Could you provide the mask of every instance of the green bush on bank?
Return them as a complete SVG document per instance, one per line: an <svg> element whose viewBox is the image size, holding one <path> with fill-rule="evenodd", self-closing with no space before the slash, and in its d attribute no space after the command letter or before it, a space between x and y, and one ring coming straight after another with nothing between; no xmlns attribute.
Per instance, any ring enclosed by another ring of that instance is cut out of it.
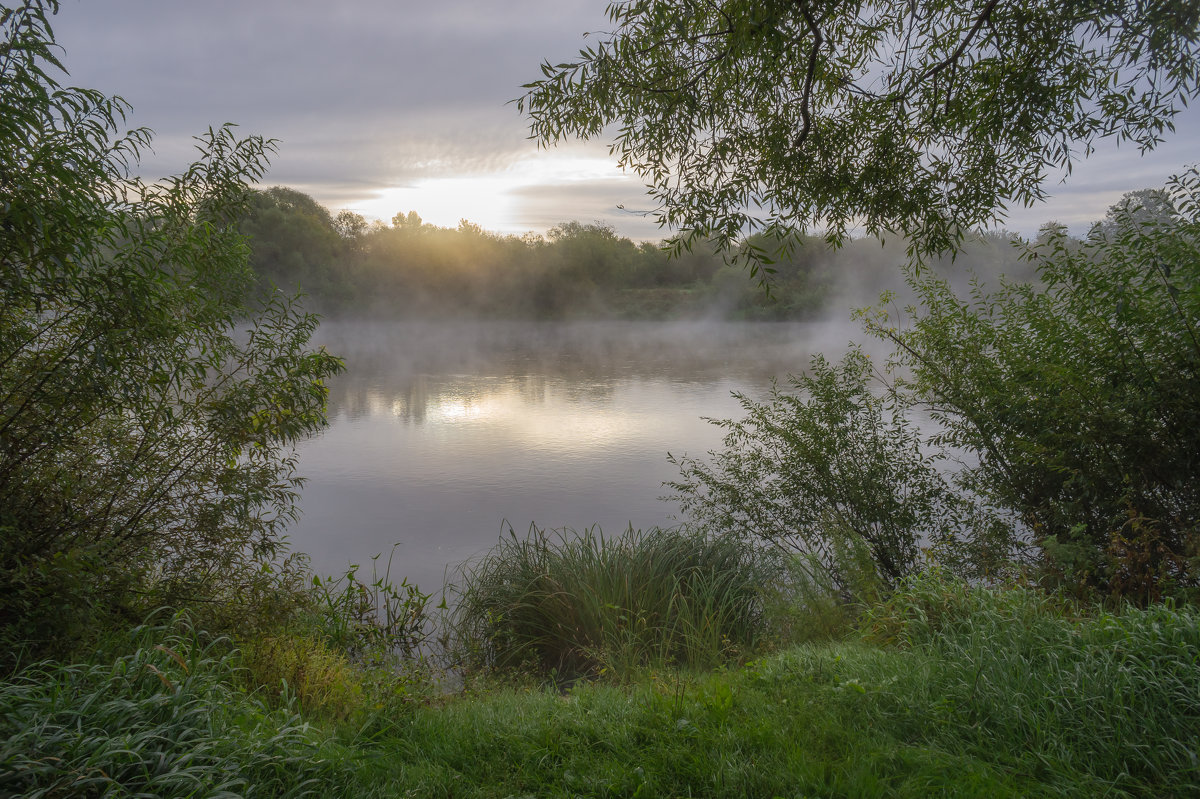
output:
<svg viewBox="0 0 1200 799"><path fill-rule="evenodd" d="M14 653L63 654L98 628L125 626L160 605L236 604L266 565L282 554L282 530L295 516L299 479L293 445L325 424L326 379L342 369L338 358L308 345L318 320L278 294L256 308L244 299L253 281L246 242L236 228L254 182L263 176L275 143L256 136L238 138L227 125L196 138L199 158L179 175L151 183L133 176L141 152L151 143L149 130L126 130L127 103L93 90L66 87L49 19L60 8L57 0L30 0L0 7L0 326L0 664L11 668Z"/></svg>
<svg viewBox="0 0 1200 799"><path fill-rule="evenodd" d="M815 580L827 582L839 591L893 587L927 560L929 548L970 574L1013 557L1010 531L964 496L945 475L945 457L926 446L924 435L893 392L881 394L874 382L875 366L863 350L852 347L840 362L832 364L820 355L812 357L808 373L791 378L788 391L775 386L764 402L738 394L745 419L712 421L726 432L723 449L704 458L670 458L680 469L680 479L667 484L687 516L716 536L732 536L803 558Z"/></svg>
<svg viewBox="0 0 1200 799"><path fill-rule="evenodd" d="M1036 549L1035 575L1045 587L1149 603L1165 598L1194 601L1200 589L1200 171L1194 165L1159 189L1129 193L1079 242L1059 226L1047 226L1023 254L1035 266L1038 282L976 283L964 294L925 270L908 270L921 303L903 310L889 308L867 316L868 328L894 345L901 386L910 407L927 408L938 427L936 444L970 455L958 481L1015 517Z"/></svg>
<svg viewBox="0 0 1200 799"><path fill-rule="evenodd" d="M680 479L669 484L685 512L712 533L744 536L806 556L837 585L862 553L884 588L935 562L963 577L1004 584L1033 577L1045 588L1069 590L1081 599L1113 598L1148 604L1161 600L1194 601L1200 589L1200 194L1200 171L1193 167L1160 190L1131 193L1080 242L1054 226L1020 251L1036 270L1035 282L1000 281L995 288L976 278L965 294L923 264L911 263L904 269L918 302L900 310L886 293L879 307L859 312L868 332L895 347L882 372L855 347L834 365L815 355L807 371L761 402L742 397L744 420L713 420L726 431L723 450L679 461Z"/></svg>

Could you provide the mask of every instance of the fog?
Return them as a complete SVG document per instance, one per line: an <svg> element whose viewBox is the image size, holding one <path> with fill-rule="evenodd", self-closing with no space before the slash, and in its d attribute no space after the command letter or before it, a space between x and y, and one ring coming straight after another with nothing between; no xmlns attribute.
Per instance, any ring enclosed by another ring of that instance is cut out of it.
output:
<svg viewBox="0 0 1200 799"><path fill-rule="evenodd" d="M532 250L545 266L568 253L547 254L550 243L480 237L477 231L425 231L442 239L436 248L426 239L422 253L438 252L437 270L419 264L424 293L392 295L375 283L371 302L347 302L323 321L314 342L345 359L347 370L330 383L330 429L299 448L299 471L309 478L301 499L302 518L292 531L293 548L309 553L318 572L333 574L395 548L394 574L438 590L457 564L479 555L510 529L599 527L608 532L683 522L663 483L679 477L667 454L699 456L721 448L724 431L707 420L744 416L735 391L761 400L775 384L804 371L815 354L836 360L856 342L884 369L892 344L867 335L851 311L878 302L881 291L895 291L894 314L916 298L905 282L903 242L860 239L836 250L810 240L776 274L770 302L745 270L719 263L705 267L699 254L678 273L693 281L687 287L604 285L580 273L551 273L558 301L587 300L566 319L490 318L486 286L524 290L502 267ZM1009 238L998 236L975 239L958 256L925 265L963 293L976 281L995 287L1002 278L1027 279L1033 270ZM590 229L581 238L662 270L657 253ZM611 317L654 308L643 300L666 292L689 299L687 307L671 306L682 318L662 320ZM728 317L770 312L777 302L791 302L800 320L742 321ZM470 263L457 248L466 240L482 260ZM418 280L393 276L393 286L412 289ZM805 286L820 302L795 301ZM404 273L412 259L396 256L396 271ZM507 260L488 264L487 255L501 250ZM626 284L638 270L624 268ZM536 318L534 305L518 307ZM388 262L375 248L376 264ZM694 281L708 274L703 289Z"/></svg>
<svg viewBox="0 0 1200 799"><path fill-rule="evenodd" d="M678 523L676 506L662 500L663 482L678 477L666 454L699 455L721 446L722 430L704 419L740 417L735 390L762 398L775 380L803 370L817 351L837 358L855 335L853 323L618 322L421 321L325 322L317 341L346 360L347 370L330 383L330 428L299 448L299 469L308 479L301 498L302 517L290 533L293 547L310 555L318 571L331 574L398 546L394 569L428 588L441 586L447 567L484 552L509 525L522 534L531 523L550 528L599 526L607 531Z"/></svg>
<svg viewBox="0 0 1200 799"><path fill-rule="evenodd" d="M442 228L423 222L415 212L397 214L391 225L373 224L349 212L335 216L306 195L279 186L256 194L252 211L243 222L261 291L303 292L307 306L331 319L579 320L583 319L788 321L846 319L851 309L876 302L883 289L898 290L905 301L905 245L899 238L858 238L834 249L820 238L798 238L755 279L737 253L718 253L702 242L671 258L658 244L633 242L601 224L562 223L547 236L497 236L464 220L457 228ZM993 283L1002 273L1023 280L1031 273L1012 237L995 234L970 237L955 257L939 259L928 266L964 287L974 274ZM748 243L772 251L779 243L754 236ZM771 292L764 291L761 276L766 274Z"/></svg>

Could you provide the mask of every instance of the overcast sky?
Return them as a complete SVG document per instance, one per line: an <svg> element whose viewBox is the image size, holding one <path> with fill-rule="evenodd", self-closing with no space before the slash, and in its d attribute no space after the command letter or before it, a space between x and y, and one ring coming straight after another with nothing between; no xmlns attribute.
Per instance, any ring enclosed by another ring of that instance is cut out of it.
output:
<svg viewBox="0 0 1200 799"><path fill-rule="evenodd" d="M280 139L280 150L264 183L299 188L335 211L345 208L388 222L395 213L415 210L428 222L451 227L462 217L499 232L543 231L562 220L603 221L633 239L660 239L664 234L650 220L629 211L650 206L639 180L616 169L603 141L541 150L527 138L527 125L509 101L521 94L521 85L538 77L541 60L567 60L584 45L583 32L605 30L604 0L107 0L66 0L53 23L73 84L123 96L134 107L130 123L155 130L155 152L143 160L145 178L177 172L191 160L191 136L225 122L237 122L243 131ZM1029 236L1047 219L1062 221L1080 233L1126 191L1162 185L1167 177L1199 159L1200 109L1192 108L1179 123L1176 135L1147 158L1139 158L1135 148L1107 146L1076 168L1066 185L1050 185L1054 197L1047 205L1010 212L1008 228Z"/></svg>

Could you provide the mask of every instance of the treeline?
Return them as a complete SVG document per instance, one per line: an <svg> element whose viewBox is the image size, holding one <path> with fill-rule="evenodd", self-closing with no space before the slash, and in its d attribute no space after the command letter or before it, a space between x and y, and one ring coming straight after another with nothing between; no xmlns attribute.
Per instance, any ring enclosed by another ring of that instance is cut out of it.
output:
<svg viewBox="0 0 1200 799"><path fill-rule="evenodd" d="M304 292L309 308L330 315L417 316L540 319L592 317L667 318L804 319L874 301L883 288L899 289L896 265L905 260L903 242L857 239L834 251L820 238L803 239L770 266L769 293L743 268L709 247L670 256L659 244L634 242L601 223L562 222L546 235L497 235L465 220L455 229L425 224L416 212L396 215L389 226L344 210L335 215L305 194L289 188L275 187L256 192L240 228L248 235L260 291ZM1023 270L1007 233L976 238L957 259L941 265L948 274L1012 274ZM767 246L767 242L752 238L747 245Z"/></svg>

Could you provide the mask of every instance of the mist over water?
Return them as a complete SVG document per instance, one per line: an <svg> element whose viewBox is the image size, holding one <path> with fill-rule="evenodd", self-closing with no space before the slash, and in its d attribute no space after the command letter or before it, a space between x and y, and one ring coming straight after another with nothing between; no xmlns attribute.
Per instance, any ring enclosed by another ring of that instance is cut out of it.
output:
<svg viewBox="0 0 1200 799"><path fill-rule="evenodd" d="M861 333L852 323L688 323L624 322L530 323L326 322L316 340L346 360L347 369L330 387L330 428L299 447L300 473L308 478L301 499L302 518L289 532L293 548L308 553L318 573L339 574L352 562L366 565L372 555L396 550L391 577L406 577L428 591L441 587L447 568L487 550L510 524L520 536L533 523L545 528L600 526L605 532L677 523L678 507L662 500L663 482L678 476L666 453L698 455L721 446L722 431L702 418L741 418L741 409L732 391L763 397L774 379L803 371L815 352L836 360Z"/></svg>

